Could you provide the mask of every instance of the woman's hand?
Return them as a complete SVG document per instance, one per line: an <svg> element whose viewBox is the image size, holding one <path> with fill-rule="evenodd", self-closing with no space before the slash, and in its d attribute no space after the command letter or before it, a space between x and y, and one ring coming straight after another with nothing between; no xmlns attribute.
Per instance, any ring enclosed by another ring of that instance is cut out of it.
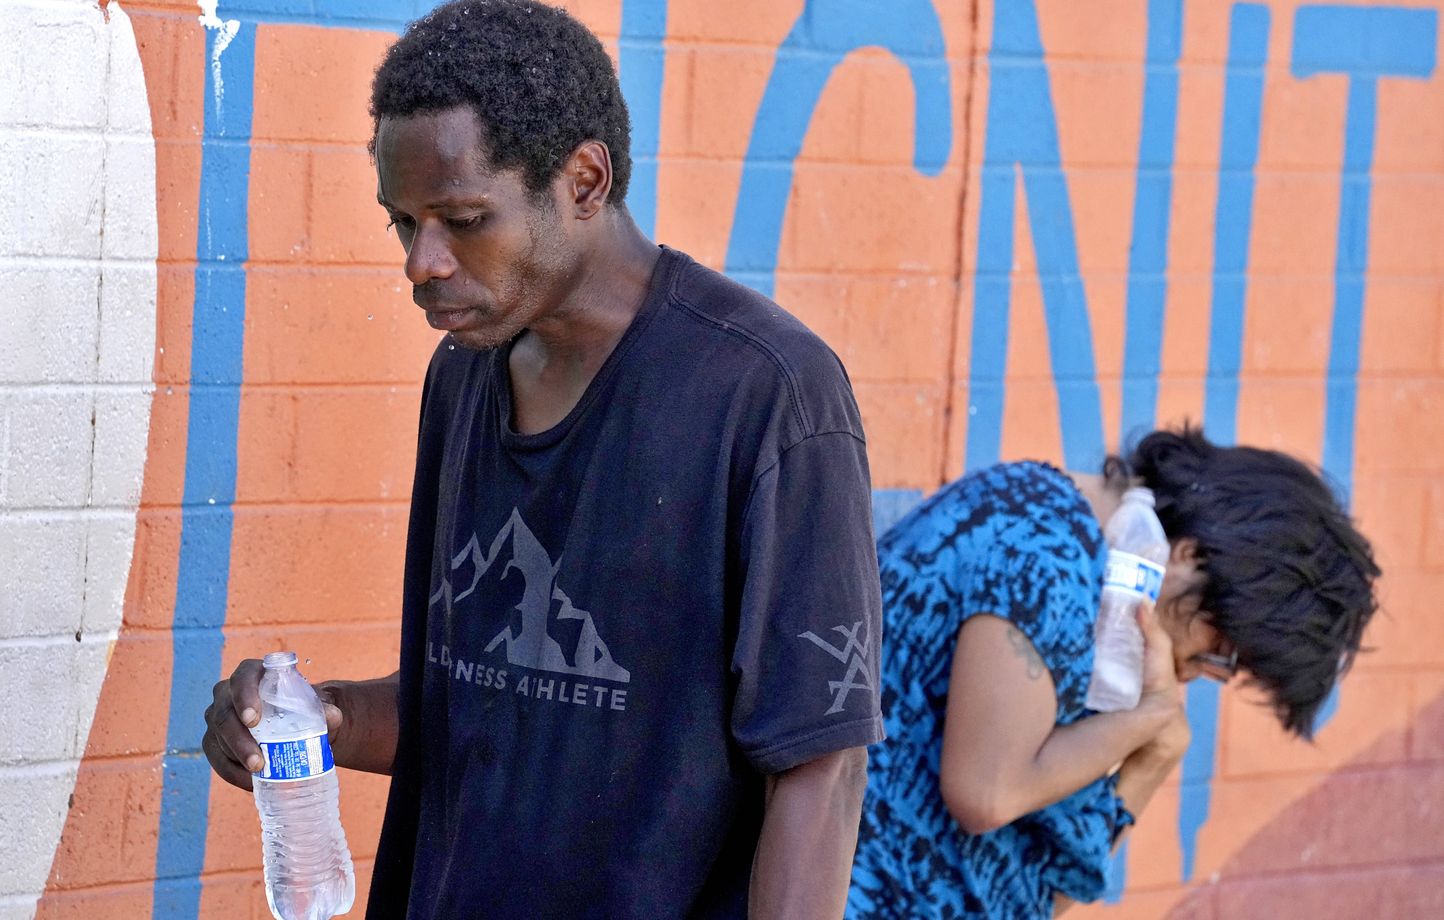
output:
<svg viewBox="0 0 1444 920"><path fill-rule="evenodd" d="M1129 759L1147 760L1154 763L1171 767L1181 761L1191 742L1191 728L1185 709L1180 705L1158 734L1132 754Z"/></svg>
<svg viewBox="0 0 1444 920"><path fill-rule="evenodd" d="M1140 710L1146 708L1167 714L1159 731L1129 757L1145 758L1155 763L1172 765L1181 759L1191 740L1191 729L1181 699L1181 689L1176 674L1171 638L1162 626L1152 603L1144 600L1136 613L1145 644Z"/></svg>
<svg viewBox="0 0 1444 920"><path fill-rule="evenodd" d="M1158 706L1170 711L1179 705L1180 686L1177 678L1171 637L1163 627L1152 603L1145 600L1140 603L1136 612L1137 621L1143 636L1144 648L1141 688L1139 707Z"/></svg>

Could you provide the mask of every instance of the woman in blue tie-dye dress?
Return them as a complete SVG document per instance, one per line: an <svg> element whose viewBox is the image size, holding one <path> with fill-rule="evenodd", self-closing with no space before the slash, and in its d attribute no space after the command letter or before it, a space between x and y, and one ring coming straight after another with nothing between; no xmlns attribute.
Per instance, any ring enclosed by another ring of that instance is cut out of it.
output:
<svg viewBox="0 0 1444 920"><path fill-rule="evenodd" d="M885 535L879 545L884 607L883 710L889 740L873 748L848 913L851 920L1049 917L1072 902L1100 897L1111 848L1181 757L1190 739L1178 683L1203 675L1226 680L1240 667L1268 695L1285 727L1307 737L1320 704L1352 658L1375 604L1372 586L1378 572L1368 548L1317 473L1278 452L1212 446L1197 430L1153 433L1104 476L1070 476L1042 463L1012 463L976 472L942 489ZM1172 551L1157 609L1139 613L1146 640L1143 699L1135 710L1097 715L1083 706L1093 660L1093 633L1107 552L1101 526L1120 501L1129 471L1152 490Z"/></svg>

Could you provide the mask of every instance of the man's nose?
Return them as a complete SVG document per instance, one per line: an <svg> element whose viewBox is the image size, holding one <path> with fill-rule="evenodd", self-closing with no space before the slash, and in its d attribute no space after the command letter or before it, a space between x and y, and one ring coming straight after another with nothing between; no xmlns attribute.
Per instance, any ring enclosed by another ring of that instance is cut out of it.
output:
<svg viewBox="0 0 1444 920"><path fill-rule="evenodd" d="M443 230L422 225L418 226L407 254L404 272L413 285L421 286L429 281L449 278L456 268L456 263Z"/></svg>

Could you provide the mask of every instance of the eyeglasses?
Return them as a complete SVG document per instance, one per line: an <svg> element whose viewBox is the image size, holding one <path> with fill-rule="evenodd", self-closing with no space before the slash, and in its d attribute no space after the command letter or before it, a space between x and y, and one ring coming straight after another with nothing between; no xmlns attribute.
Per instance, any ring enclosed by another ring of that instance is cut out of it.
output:
<svg viewBox="0 0 1444 920"><path fill-rule="evenodd" d="M1238 672L1238 652L1236 648L1230 650L1228 654L1202 653L1194 655L1190 660L1200 666L1203 675L1221 683L1228 683Z"/></svg>

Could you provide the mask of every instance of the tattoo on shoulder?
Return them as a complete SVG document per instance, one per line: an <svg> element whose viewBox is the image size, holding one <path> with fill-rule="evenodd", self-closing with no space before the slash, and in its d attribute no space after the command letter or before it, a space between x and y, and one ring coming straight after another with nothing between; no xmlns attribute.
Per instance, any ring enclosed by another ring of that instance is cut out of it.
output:
<svg viewBox="0 0 1444 920"><path fill-rule="evenodd" d="M1045 666L1041 657L1031 642L1017 627L1010 624L1007 633L1008 639L1017 657L1021 658L1027 663L1027 674L1030 680L1038 680L1045 672Z"/></svg>

